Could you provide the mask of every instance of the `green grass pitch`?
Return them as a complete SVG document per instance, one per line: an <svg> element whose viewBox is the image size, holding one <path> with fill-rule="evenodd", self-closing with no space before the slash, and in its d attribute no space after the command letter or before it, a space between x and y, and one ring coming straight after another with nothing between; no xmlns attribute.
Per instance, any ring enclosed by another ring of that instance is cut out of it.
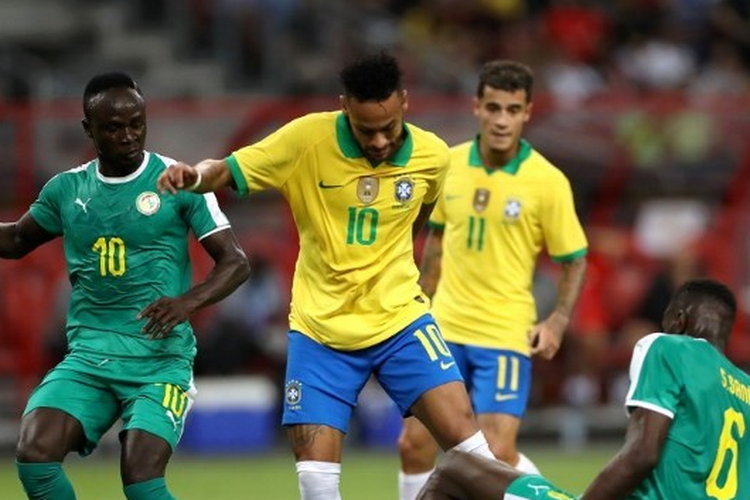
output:
<svg viewBox="0 0 750 500"><path fill-rule="evenodd" d="M171 492L180 500L244 500L253 499L276 500L299 499L293 458L290 453L279 451L270 454L230 457L206 457L190 455L176 455L168 469L167 480ZM398 461L396 451L372 452L345 450L341 489L345 500L397 500L396 480ZM565 453L553 447L524 447L524 452L531 457L550 480L577 495L616 450L613 446L603 446L576 452ZM66 463L66 470L76 490L79 500L124 500L120 486L117 459L113 456L95 454L84 460L72 456ZM0 457L0 496L3 500L25 500L22 490L16 476L12 455L6 454Z"/></svg>

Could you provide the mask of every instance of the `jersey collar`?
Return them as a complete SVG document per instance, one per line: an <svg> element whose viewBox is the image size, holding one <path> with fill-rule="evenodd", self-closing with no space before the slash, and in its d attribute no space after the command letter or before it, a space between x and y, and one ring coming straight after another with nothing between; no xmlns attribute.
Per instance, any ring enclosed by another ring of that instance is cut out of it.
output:
<svg viewBox="0 0 750 500"><path fill-rule="evenodd" d="M503 166L497 169L493 169L485 167L482 162L479 150L479 142L480 138L477 134L471 146L469 156L469 165L473 167L483 167L490 174L498 170L514 176L520 168L522 163L529 157L532 151L531 145L524 139L521 139L519 145L519 150L516 156Z"/></svg>
<svg viewBox="0 0 750 500"><path fill-rule="evenodd" d="M351 159L365 157L359 145L356 141L352 133L347 119L343 113L340 113L336 120L336 137L339 148L344 156ZM396 166L405 167L410 159L413 151L413 141L410 132L406 123L404 122L405 139L403 145L387 163ZM376 168L379 165L371 165Z"/></svg>

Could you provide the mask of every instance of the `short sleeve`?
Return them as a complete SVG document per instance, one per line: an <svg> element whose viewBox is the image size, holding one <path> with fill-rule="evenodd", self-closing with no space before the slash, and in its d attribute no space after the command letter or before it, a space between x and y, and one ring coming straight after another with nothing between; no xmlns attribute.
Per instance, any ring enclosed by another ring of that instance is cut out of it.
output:
<svg viewBox="0 0 750 500"><path fill-rule="evenodd" d="M56 235L62 235L63 231L63 225L60 207L60 196L64 191L64 183L62 175L58 174L48 181L39 193L38 197L29 209L31 215L38 224L44 229L50 233Z"/></svg>
<svg viewBox="0 0 750 500"><path fill-rule="evenodd" d="M182 192L186 206L187 223L191 228L197 239L201 240L219 231L230 227L228 219L221 209L216 196L212 193L198 194L187 192Z"/></svg>
<svg viewBox="0 0 750 500"><path fill-rule="evenodd" d="M552 259L557 262L567 262L585 256L587 249L587 241L582 227L576 213L573 195L569 181L559 172L555 172L559 174L553 178L553 182L546 199L542 216L542 226L547 250Z"/></svg>
<svg viewBox="0 0 750 500"><path fill-rule="evenodd" d="M287 124L260 141L234 151L227 159L234 181L238 188L238 194L243 195L268 189L281 189L292 174L302 153L306 146L301 119L297 119Z"/></svg>
<svg viewBox="0 0 750 500"><path fill-rule="evenodd" d="M669 349L673 345L669 340L669 335L655 333L642 338L635 346L631 360L629 372L630 378L630 385L625 404L628 412L637 407L648 409L662 414L670 418L674 418L683 388L682 364L679 349Z"/></svg>

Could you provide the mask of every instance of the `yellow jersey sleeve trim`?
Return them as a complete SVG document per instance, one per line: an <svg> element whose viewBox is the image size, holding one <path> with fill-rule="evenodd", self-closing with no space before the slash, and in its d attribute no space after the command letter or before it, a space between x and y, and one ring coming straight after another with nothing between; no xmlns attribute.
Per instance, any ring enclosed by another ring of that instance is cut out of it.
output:
<svg viewBox="0 0 750 500"><path fill-rule="evenodd" d="M238 162L234 155L230 155L225 159L229 167L234 181L237 187L237 194L241 196L247 195L249 193L249 189L244 175Z"/></svg>
<svg viewBox="0 0 750 500"><path fill-rule="evenodd" d="M559 263L567 263L587 255L587 248L583 248L573 252L565 255L557 256L551 256L552 261Z"/></svg>

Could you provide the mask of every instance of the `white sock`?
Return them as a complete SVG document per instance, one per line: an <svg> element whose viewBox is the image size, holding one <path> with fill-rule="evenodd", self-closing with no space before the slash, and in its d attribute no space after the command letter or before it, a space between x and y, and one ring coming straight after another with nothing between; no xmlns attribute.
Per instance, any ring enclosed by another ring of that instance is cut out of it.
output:
<svg viewBox="0 0 750 500"><path fill-rule="evenodd" d="M476 454L492 459L497 459L490 450L488 443L482 431L478 431L478 432L465 440L454 447L457 450Z"/></svg>
<svg viewBox="0 0 750 500"><path fill-rule="evenodd" d="M519 452L519 460L515 467L518 470L522 472L527 474L531 474L540 475L540 472L534 463L526 456L522 453Z"/></svg>
<svg viewBox="0 0 750 500"><path fill-rule="evenodd" d="M341 472L341 464L337 463L318 461L301 461L296 463L296 467L301 500L341 500L339 489L340 476Z"/></svg>
<svg viewBox="0 0 750 500"><path fill-rule="evenodd" d="M435 469L423 473L409 474L400 471L398 476L399 490L399 496L400 500L415 500L419 492Z"/></svg>

